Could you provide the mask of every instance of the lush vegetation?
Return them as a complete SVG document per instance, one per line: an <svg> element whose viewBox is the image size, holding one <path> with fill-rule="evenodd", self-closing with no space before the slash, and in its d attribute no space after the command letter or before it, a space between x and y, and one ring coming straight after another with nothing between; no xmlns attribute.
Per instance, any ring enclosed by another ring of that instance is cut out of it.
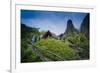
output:
<svg viewBox="0 0 100 73"><path fill-rule="evenodd" d="M52 59L52 60L60 60L61 59L61 60L73 60L73 59L76 59L76 56L77 55L75 51L75 50L69 47L66 43L63 42L64 41L57 40L52 38L48 38L48 39L41 39L41 40L35 43L32 44L38 47L39 47L40 50L44 54L44 56L49 57L50 59ZM51 54L48 53L51 52ZM56 57L54 57L56 55ZM48 51L50 51L48 52ZM56 54L54 55L54 54Z"/></svg>
<svg viewBox="0 0 100 73"><path fill-rule="evenodd" d="M37 35L35 36L39 35L39 33L37 29L36 28L32 28L28 27L23 24L21 24L21 62L33 62L38 61L36 62L41 61L40 57L36 55L34 51L33 52L31 47L29 47L29 43L30 44L33 42L31 40L33 35Z"/></svg>
<svg viewBox="0 0 100 73"><path fill-rule="evenodd" d="M89 39L83 34L79 32L74 32L69 34L69 36L64 37L66 38L60 39L56 39L52 37L46 38L47 39L41 38L40 40L33 42L32 43L32 38L33 36L37 36L37 37L46 33L46 31L39 32L37 28L31 28L26 26L22 24L21 27L21 61L22 63L26 62L24 63L29 62L35 62L50 61L59 61L72 60L76 60L89 59Z"/></svg>
<svg viewBox="0 0 100 73"><path fill-rule="evenodd" d="M79 51L78 52L78 53L80 57L80 59L89 59L89 41L87 37L86 39L86 36L84 34L80 33L75 33L74 31L74 33L70 35L70 36L66 38L70 43L70 45L73 45L71 47Z"/></svg>

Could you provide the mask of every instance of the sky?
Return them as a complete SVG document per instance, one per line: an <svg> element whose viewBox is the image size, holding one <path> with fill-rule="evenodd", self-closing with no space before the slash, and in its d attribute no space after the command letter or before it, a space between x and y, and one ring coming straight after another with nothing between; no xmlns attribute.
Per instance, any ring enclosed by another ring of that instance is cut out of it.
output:
<svg viewBox="0 0 100 73"><path fill-rule="evenodd" d="M48 31L48 30L57 35L59 35L65 32L65 30L67 27L67 22L70 18L72 20L73 24L75 27L75 28L79 30L80 28L80 26L84 18L87 14L88 13L85 13L81 12L83 13L77 12L62 12L58 11L60 12L56 11L58 12L54 11L41 11L37 10L39 11L35 10L21 10L21 23L25 24L27 26L32 27L39 28L39 31Z"/></svg>

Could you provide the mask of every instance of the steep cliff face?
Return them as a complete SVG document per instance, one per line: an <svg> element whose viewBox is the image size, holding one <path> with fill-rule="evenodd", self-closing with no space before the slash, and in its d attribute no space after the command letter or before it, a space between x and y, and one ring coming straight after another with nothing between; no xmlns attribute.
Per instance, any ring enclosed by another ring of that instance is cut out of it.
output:
<svg viewBox="0 0 100 73"><path fill-rule="evenodd" d="M67 22L67 27L65 31L64 35L67 36L73 33L73 32L77 32L77 28L76 30L71 19L70 18Z"/></svg>
<svg viewBox="0 0 100 73"><path fill-rule="evenodd" d="M82 23L80 28L80 32L84 34L85 34L86 37L89 38L89 23L90 25L89 20L89 16L91 15L87 14Z"/></svg>

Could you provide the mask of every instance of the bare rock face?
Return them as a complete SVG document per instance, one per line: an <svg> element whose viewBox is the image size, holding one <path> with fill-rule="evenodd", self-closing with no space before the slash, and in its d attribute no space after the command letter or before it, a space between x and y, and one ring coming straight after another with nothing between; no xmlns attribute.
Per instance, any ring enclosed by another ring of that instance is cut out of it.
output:
<svg viewBox="0 0 100 73"><path fill-rule="evenodd" d="M89 23L90 25L89 20L89 16L91 15L87 14L82 23L80 28L80 32L84 34L85 34L86 37L89 38Z"/></svg>
<svg viewBox="0 0 100 73"><path fill-rule="evenodd" d="M70 18L67 22L67 27L65 31L64 36L69 36L67 35L74 33L72 32L77 32L77 30L75 28L71 19Z"/></svg>
<svg viewBox="0 0 100 73"><path fill-rule="evenodd" d="M66 30L67 34L77 31L76 30L74 27L72 20L68 20L67 23L67 32Z"/></svg>

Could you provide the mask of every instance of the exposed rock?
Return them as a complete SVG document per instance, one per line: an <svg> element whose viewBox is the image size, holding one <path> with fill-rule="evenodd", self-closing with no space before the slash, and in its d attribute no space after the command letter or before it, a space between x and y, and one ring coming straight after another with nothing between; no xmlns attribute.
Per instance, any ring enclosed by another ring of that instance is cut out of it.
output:
<svg viewBox="0 0 100 73"><path fill-rule="evenodd" d="M89 38L89 26L90 22L89 24L90 20L89 22L89 16L91 15L87 14L82 23L80 28L80 32L86 35L87 38Z"/></svg>
<svg viewBox="0 0 100 73"><path fill-rule="evenodd" d="M77 28L76 30L71 19L70 18L67 22L67 27L64 33L64 36L62 37L67 37L68 36L74 32L78 32Z"/></svg>

